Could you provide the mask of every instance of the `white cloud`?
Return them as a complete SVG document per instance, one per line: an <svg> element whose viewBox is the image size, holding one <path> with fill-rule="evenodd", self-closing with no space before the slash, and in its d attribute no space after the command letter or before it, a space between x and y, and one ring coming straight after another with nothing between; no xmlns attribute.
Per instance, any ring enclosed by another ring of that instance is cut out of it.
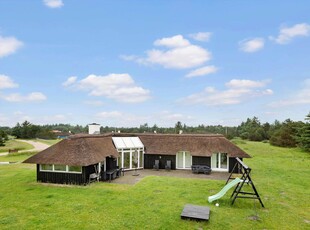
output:
<svg viewBox="0 0 310 230"><path fill-rule="evenodd" d="M0 114L0 122L2 125L7 123L9 120L9 119L6 115L2 114Z"/></svg>
<svg viewBox="0 0 310 230"><path fill-rule="evenodd" d="M175 113L168 111L162 111L158 114L154 114L154 120L158 120L161 122L159 123L164 123L171 124L172 122L175 123L178 121L187 122L185 121L190 121L194 119L192 116L179 113Z"/></svg>
<svg viewBox="0 0 310 230"><path fill-rule="evenodd" d="M303 105L309 104L310 106L310 78L308 79L307 79L303 82L303 86L299 91L295 92L294 92L293 96L291 96L285 99L279 101L273 102L269 104L272 107L285 107L289 106L300 105L305 104Z"/></svg>
<svg viewBox="0 0 310 230"><path fill-rule="evenodd" d="M105 104L101 101L97 100L90 100L88 101L84 101L83 103L87 105L98 107L103 105Z"/></svg>
<svg viewBox="0 0 310 230"><path fill-rule="evenodd" d="M3 57L7 56L16 52L23 44L22 42L18 40L14 37L4 37L0 36L0 58Z"/></svg>
<svg viewBox="0 0 310 230"><path fill-rule="evenodd" d="M15 125L17 122L21 123L25 121L26 120L30 122L34 121L33 120L33 117L32 117L25 113L21 111L16 111L10 116L11 124Z"/></svg>
<svg viewBox="0 0 310 230"><path fill-rule="evenodd" d="M210 38L212 34L211 32L199 32L197 33L188 35L192 38L198 41L202 41L206 42L209 41Z"/></svg>
<svg viewBox="0 0 310 230"><path fill-rule="evenodd" d="M133 103L144 102L150 98L150 91L141 87L136 85L136 84L130 75L125 73L126 74L111 74L104 76L94 75L90 75L83 79L77 82L74 79L74 83L68 84L78 90L88 91L90 96L102 96L121 102L129 103ZM69 78L65 83L68 82Z"/></svg>
<svg viewBox="0 0 310 230"><path fill-rule="evenodd" d="M17 84L9 77L5 75L1 75L0 73L0 89L10 88L14 88L18 87L18 84Z"/></svg>
<svg viewBox="0 0 310 230"><path fill-rule="evenodd" d="M147 57L139 57L132 55L124 55L120 56L125 60L134 61L141 64L148 65L153 64L157 64L163 66L164 68L181 69L191 68L199 66L203 64L211 59L211 53L207 50L199 46L193 45L186 39L184 39L182 35L176 35L176 36L165 38L159 39L154 42L154 46L162 46L162 49L154 49L146 51Z"/></svg>
<svg viewBox="0 0 310 230"><path fill-rule="evenodd" d="M135 60L139 59L139 57L135 55L120 55L119 57L124 60L127 61L137 61Z"/></svg>
<svg viewBox="0 0 310 230"><path fill-rule="evenodd" d="M42 118L39 119L41 120L36 119L38 123L49 124L54 123L66 122L70 122L70 119L66 116L68 115L60 114L56 114L54 115L45 116Z"/></svg>
<svg viewBox="0 0 310 230"><path fill-rule="evenodd" d="M109 112L105 111L103 112L98 113L97 112L96 117L104 120L107 119L113 119L120 118L124 115L121 112L117 111L111 111Z"/></svg>
<svg viewBox="0 0 310 230"><path fill-rule="evenodd" d="M225 85L229 88L257 88L264 87L270 81L257 81L242 79L232 79L232 80L226 83Z"/></svg>
<svg viewBox="0 0 310 230"><path fill-rule="evenodd" d="M186 39L184 39L182 35L176 35L176 36L164 38L156 40L154 43L155 46L165 46L170 48L179 47L185 47L190 45L190 42Z"/></svg>
<svg viewBox="0 0 310 230"><path fill-rule="evenodd" d="M239 43L240 50L244 51L245 52L256 52L260 50L264 47L264 39L262 38L256 38L252 39L247 39L240 42Z"/></svg>
<svg viewBox="0 0 310 230"><path fill-rule="evenodd" d="M47 98L43 93L39 92L33 92L27 95L20 95L19 93L15 93L7 95L2 96L3 99L9 102L37 102L46 100Z"/></svg>
<svg viewBox="0 0 310 230"><path fill-rule="evenodd" d="M273 93L271 89L267 89L261 90L257 89L264 87L267 83L267 81L262 82L258 81L246 80L233 79L225 84L227 88L226 90L220 91L212 87L206 87L203 91L189 96L181 100L181 102L185 102L187 104L200 104L213 106L220 105L227 105L238 104L252 97L256 97L265 95L269 95Z"/></svg>
<svg viewBox="0 0 310 230"><path fill-rule="evenodd" d="M105 122L104 123L110 126L123 127L132 127L136 126L137 127L141 124L147 123L150 119L146 116L145 116L138 114L133 114L125 112L115 111L105 111L95 114L94 119L94 120L99 123Z"/></svg>
<svg viewBox="0 0 310 230"><path fill-rule="evenodd" d="M218 69L217 67L213 66L205 66L200 68L199 68L192 71L185 76L188 78L190 78L200 76L207 75L212 73L216 73Z"/></svg>
<svg viewBox="0 0 310 230"><path fill-rule="evenodd" d="M267 89L261 92L263 93L261 94L266 95L272 95L273 93L274 92L270 89Z"/></svg>
<svg viewBox="0 0 310 230"><path fill-rule="evenodd" d="M147 123L150 125L155 123L160 126L164 126L168 127L174 124L178 121L187 122L193 121L195 120L192 116L180 113L168 111L160 111L155 113L153 112L147 112L147 115L139 114L141 113L134 114L126 112L116 111L103 111L94 115L94 120L99 123L103 122L109 126L124 127L138 127L142 124Z"/></svg>
<svg viewBox="0 0 310 230"><path fill-rule="evenodd" d="M70 77L64 82L61 84L65 87L67 87L74 84L76 82L77 78L76 76L71 76L73 77Z"/></svg>
<svg viewBox="0 0 310 230"><path fill-rule="evenodd" d="M42 101L47 99L45 95L43 93L39 92L34 92L30 93L27 95L22 95L18 93L14 93L6 95L7 94L1 94L1 91L0 93L0 99L2 99L9 102L29 102ZM11 78L5 75L0 75L0 89L13 88L17 88L18 86L18 84L14 82Z"/></svg>
<svg viewBox="0 0 310 230"><path fill-rule="evenodd" d="M302 24L295 24L294 26L290 27L284 27L280 29L280 32L278 36L274 38L275 37L270 36L269 38L279 44L286 44L290 42L293 38L298 37L305 36L309 36L310 32L310 25L305 23L300 23Z"/></svg>
<svg viewBox="0 0 310 230"><path fill-rule="evenodd" d="M64 5L62 1L63 0L45 0L43 1L46 6L50 8L59 8L63 6Z"/></svg>

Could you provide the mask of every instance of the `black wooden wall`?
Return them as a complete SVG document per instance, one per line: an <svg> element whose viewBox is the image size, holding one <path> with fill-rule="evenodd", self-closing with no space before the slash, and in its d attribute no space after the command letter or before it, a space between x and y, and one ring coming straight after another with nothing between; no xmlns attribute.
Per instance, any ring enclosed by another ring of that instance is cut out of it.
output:
<svg viewBox="0 0 310 230"><path fill-rule="evenodd" d="M193 156L192 159L192 164L195 165L206 165L210 167L211 167L211 157L201 157ZM229 172L232 172L233 168L236 163L237 162L235 158L229 158ZM234 170L234 173L238 173L238 169L237 166ZM241 160L243 159L241 158L240 158Z"/></svg>
<svg viewBox="0 0 310 230"><path fill-rule="evenodd" d="M44 172L40 171L40 166L41 165L37 164L37 181L40 182L47 183L68 184L84 185L88 183L89 181L89 176L90 174L95 172L95 170L94 165L87 166L83 166L82 168L82 172L81 174L73 173L50 172Z"/></svg>
<svg viewBox="0 0 310 230"><path fill-rule="evenodd" d="M211 157L207 157L193 156L192 159L192 164L195 165L207 165L207 166L211 167Z"/></svg>
<svg viewBox="0 0 310 230"><path fill-rule="evenodd" d="M144 168L147 169L153 169L154 163L155 165L155 160L159 160L159 168L161 169L165 169L165 167L167 160L171 160L171 169L176 169L176 156L174 155L158 155L148 154L144 154Z"/></svg>
<svg viewBox="0 0 310 230"><path fill-rule="evenodd" d="M239 171L241 170L236 166L234 170L234 172L233 169L237 161L235 158L229 158L229 172L231 173L233 171L233 173L241 173ZM242 160L242 158L238 158L241 160Z"/></svg>
<svg viewBox="0 0 310 230"><path fill-rule="evenodd" d="M117 168L117 159L112 157L107 157L106 160L106 171L112 170Z"/></svg>

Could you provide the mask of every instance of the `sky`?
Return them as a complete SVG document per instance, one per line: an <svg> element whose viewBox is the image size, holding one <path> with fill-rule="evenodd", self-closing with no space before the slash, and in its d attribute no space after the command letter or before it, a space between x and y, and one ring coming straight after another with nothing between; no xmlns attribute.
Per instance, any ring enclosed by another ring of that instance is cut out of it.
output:
<svg viewBox="0 0 310 230"><path fill-rule="evenodd" d="M266 122L283 121L288 118L301 122L310 111L310 1L262 1L152 0L148 1L134 0L26 0L0 0L0 126L15 126L17 122L29 121L34 124L43 124L66 123L84 125L95 122L103 126L130 127L148 123L149 127L155 124L164 127L173 126L179 121L188 125L215 125L234 126L256 115L262 123Z"/></svg>

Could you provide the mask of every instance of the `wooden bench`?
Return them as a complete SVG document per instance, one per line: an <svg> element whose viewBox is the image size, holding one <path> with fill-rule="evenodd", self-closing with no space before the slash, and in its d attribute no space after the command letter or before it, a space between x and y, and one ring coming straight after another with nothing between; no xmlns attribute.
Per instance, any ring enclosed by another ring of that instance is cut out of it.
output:
<svg viewBox="0 0 310 230"><path fill-rule="evenodd" d="M9 155L11 153L17 153L18 151L18 149L9 149L8 151Z"/></svg>

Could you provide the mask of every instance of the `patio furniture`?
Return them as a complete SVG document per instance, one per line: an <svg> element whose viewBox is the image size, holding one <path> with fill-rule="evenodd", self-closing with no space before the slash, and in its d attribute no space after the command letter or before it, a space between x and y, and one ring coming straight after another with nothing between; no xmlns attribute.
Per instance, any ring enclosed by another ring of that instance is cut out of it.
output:
<svg viewBox="0 0 310 230"><path fill-rule="evenodd" d="M124 177L124 168L117 168L116 177L118 177L122 176L122 172Z"/></svg>
<svg viewBox="0 0 310 230"><path fill-rule="evenodd" d="M95 173L93 173L89 175L89 183L96 181L99 181L99 174Z"/></svg>
<svg viewBox="0 0 310 230"><path fill-rule="evenodd" d="M153 165L153 169L158 170L159 170L159 160L155 160L155 164Z"/></svg>
<svg viewBox="0 0 310 230"><path fill-rule="evenodd" d="M109 178L109 182L111 182L111 180L116 178L117 174L117 170L119 169L112 169L114 170L110 170L106 171L107 177Z"/></svg>
<svg viewBox="0 0 310 230"><path fill-rule="evenodd" d="M171 170L171 160L167 160L166 162L165 169L169 171Z"/></svg>
<svg viewBox="0 0 310 230"><path fill-rule="evenodd" d="M197 174L199 173L210 174L212 170L209 166L205 165L192 165L191 168L192 168L192 172Z"/></svg>

